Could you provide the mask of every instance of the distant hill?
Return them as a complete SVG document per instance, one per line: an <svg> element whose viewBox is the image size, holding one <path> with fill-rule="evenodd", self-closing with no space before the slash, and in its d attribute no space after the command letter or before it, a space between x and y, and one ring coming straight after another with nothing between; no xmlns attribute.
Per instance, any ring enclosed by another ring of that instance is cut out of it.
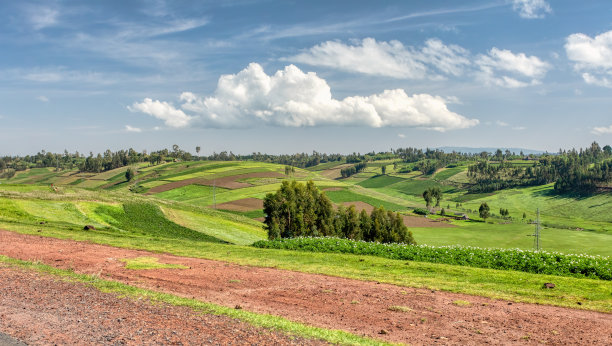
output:
<svg viewBox="0 0 612 346"><path fill-rule="evenodd" d="M519 148L506 148L502 147L500 148L480 147L476 148L468 147L438 147L437 149L448 153L453 151L458 152L475 154L476 153L480 153L484 151L494 153L499 149L503 151L509 150L510 152L518 154L522 151L525 155L534 154L542 154L546 151L529 149Z"/></svg>

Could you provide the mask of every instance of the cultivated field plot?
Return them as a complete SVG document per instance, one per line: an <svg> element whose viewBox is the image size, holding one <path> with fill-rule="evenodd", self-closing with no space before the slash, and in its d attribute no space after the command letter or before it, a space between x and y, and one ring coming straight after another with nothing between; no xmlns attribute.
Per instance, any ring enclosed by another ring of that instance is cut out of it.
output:
<svg viewBox="0 0 612 346"><path fill-rule="evenodd" d="M235 200L235 201L218 204L216 206L217 209L221 209L226 210L243 212L256 210L263 209L263 200L254 198L244 198L246 199Z"/></svg>
<svg viewBox="0 0 612 346"><path fill-rule="evenodd" d="M277 178L284 177L284 175L277 172L267 171L261 172L245 173L208 179L202 178L192 178L184 180L180 180L170 183L153 187L148 192L149 194L153 194L167 191L189 185L195 184L199 185L216 186L228 189L237 189L254 186L253 185L239 180L243 179L256 178Z"/></svg>

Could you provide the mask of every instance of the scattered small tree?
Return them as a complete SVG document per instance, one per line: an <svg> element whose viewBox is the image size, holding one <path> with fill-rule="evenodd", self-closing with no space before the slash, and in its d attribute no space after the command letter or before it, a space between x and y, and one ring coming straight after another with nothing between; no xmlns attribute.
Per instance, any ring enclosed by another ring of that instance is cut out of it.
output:
<svg viewBox="0 0 612 346"><path fill-rule="evenodd" d="M490 215L490 208L486 202L484 203L482 203L479 208L479 215L482 219L486 221L486 217L487 219Z"/></svg>
<svg viewBox="0 0 612 346"><path fill-rule="evenodd" d="M440 212L440 215L444 216L445 214L445 210L443 207Z"/></svg>
<svg viewBox="0 0 612 346"><path fill-rule="evenodd" d="M426 203L426 207L429 208L433 199L433 197L431 193L430 189L423 191L422 197L424 198L424 199Z"/></svg>
<svg viewBox="0 0 612 346"><path fill-rule="evenodd" d="M386 167L384 164L381 168L382 175L386 175Z"/></svg>
<svg viewBox="0 0 612 346"><path fill-rule="evenodd" d="M523 219L526 219L526 213L524 212L522 216Z"/></svg>
<svg viewBox="0 0 612 346"><path fill-rule="evenodd" d="M135 174L131 167L127 169L125 175L127 181L129 182L133 179Z"/></svg>
<svg viewBox="0 0 612 346"><path fill-rule="evenodd" d="M500 212L499 210L501 216L505 218L507 218L509 216L509 212L508 209L500 208Z"/></svg>

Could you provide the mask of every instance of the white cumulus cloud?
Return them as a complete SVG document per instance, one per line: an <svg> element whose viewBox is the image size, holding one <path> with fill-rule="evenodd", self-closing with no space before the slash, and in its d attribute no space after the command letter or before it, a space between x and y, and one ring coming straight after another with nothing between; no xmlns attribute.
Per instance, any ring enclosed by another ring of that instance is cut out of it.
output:
<svg viewBox="0 0 612 346"><path fill-rule="evenodd" d="M167 126L178 128L188 126L193 119L193 117L186 115L182 110L176 109L173 105L166 102L154 101L150 98L146 98L140 103L135 102L132 106L128 106L128 109L133 112L141 112L147 114L164 121Z"/></svg>
<svg viewBox="0 0 612 346"><path fill-rule="evenodd" d="M133 127L129 125L125 125L125 131L129 132L133 132L138 133L142 132L142 130L141 128Z"/></svg>
<svg viewBox="0 0 612 346"><path fill-rule="evenodd" d="M516 88L540 84L540 79L545 76L551 65L535 56L528 56L523 53L514 53L509 50L504 50L493 47L486 55L480 54L476 62L480 69L478 76L480 80L487 84L510 88Z"/></svg>
<svg viewBox="0 0 612 346"><path fill-rule="evenodd" d="M586 83L600 86L611 87L612 85L607 76L612 75L612 30L593 37L580 33L576 33L571 35L566 38L565 48L568 59L575 63L574 67L577 71L582 72L582 77Z"/></svg>
<svg viewBox="0 0 612 346"><path fill-rule="evenodd" d="M463 68L470 64L468 51L458 45L446 45L438 39L429 39L421 49L404 46L401 42L394 40L388 42L382 41L377 41L373 38L366 38L351 45L335 41L326 41L310 48L299 54L281 60L303 63L314 66L323 66L352 72L403 79L423 79L427 77L437 77L430 71L432 67L443 73L457 76L463 72Z"/></svg>
<svg viewBox="0 0 612 346"><path fill-rule="evenodd" d="M594 127L592 131L590 131L594 134L599 135L608 134L612 134L612 125L608 126L610 127Z"/></svg>
<svg viewBox="0 0 612 346"><path fill-rule="evenodd" d="M448 109L446 99L428 94L409 95L402 89L386 90L381 93L368 96L352 96L339 100L332 97L331 90L326 81L312 72L305 73L292 64L268 76L259 64L251 63L248 67L236 74L220 76L214 96L202 97L190 92L183 92L180 97L182 103L179 110L169 103L146 98L142 103L135 103L128 109L145 113L165 121L166 125L173 127L194 126L235 128L263 125L297 127L335 125L344 125L378 127L416 127L442 131L472 127L478 124L478 119L469 119Z"/></svg>
<svg viewBox="0 0 612 346"><path fill-rule="evenodd" d="M520 17L530 19L544 18L546 14L553 12L550 6L545 0L513 0L513 9L519 13Z"/></svg>

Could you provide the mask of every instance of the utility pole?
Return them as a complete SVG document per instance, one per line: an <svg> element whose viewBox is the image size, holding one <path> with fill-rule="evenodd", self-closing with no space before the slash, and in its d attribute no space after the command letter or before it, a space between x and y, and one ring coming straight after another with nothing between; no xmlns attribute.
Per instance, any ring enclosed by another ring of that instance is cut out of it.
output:
<svg viewBox="0 0 612 346"><path fill-rule="evenodd" d="M540 228L541 230L540 223L540 216L539 207L537 210L536 222L534 238L534 247L536 251L539 251L540 249Z"/></svg>
<svg viewBox="0 0 612 346"><path fill-rule="evenodd" d="M213 208L216 209L216 179L214 179L213 182Z"/></svg>
<svg viewBox="0 0 612 346"><path fill-rule="evenodd" d="M533 234L528 235L528 236L532 236L534 237L534 241L533 246L536 251L540 251L540 232L541 228L540 219L540 212L538 207L537 210L535 224L535 233Z"/></svg>

